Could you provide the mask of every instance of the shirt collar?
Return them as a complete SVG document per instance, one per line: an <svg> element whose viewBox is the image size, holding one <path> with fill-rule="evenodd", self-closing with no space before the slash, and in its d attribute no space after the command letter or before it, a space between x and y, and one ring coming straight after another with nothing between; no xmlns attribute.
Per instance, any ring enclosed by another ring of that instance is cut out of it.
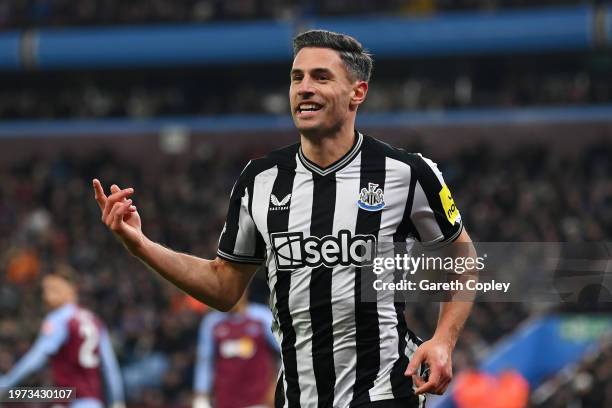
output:
<svg viewBox="0 0 612 408"><path fill-rule="evenodd" d="M336 172L345 167L356 157L360 150L363 142L363 135L359 132L355 131L355 142L349 151L338 160L327 167L323 168L314 163L305 157L301 145L299 149L298 156L300 161L305 168L321 176L325 176L332 173Z"/></svg>

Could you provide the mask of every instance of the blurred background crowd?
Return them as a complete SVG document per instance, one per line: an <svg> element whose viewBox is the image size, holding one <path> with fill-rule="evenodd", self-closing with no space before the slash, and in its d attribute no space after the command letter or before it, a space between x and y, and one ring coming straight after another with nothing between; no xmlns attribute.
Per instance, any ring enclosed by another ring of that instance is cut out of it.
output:
<svg viewBox="0 0 612 408"><path fill-rule="evenodd" d="M533 406L538 407L560 408L570 406L594 407L607 406L612 399L612 338L608 336L602 340L601 345L586 356L577 364L568 367L541 387L538 393L532 397Z"/></svg>
<svg viewBox="0 0 612 408"><path fill-rule="evenodd" d="M75 3L68 0L19 0L0 3L0 27L25 27L124 24L174 22L197 22L266 19L287 19L299 16L319 15L326 16L340 15L379 14L397 14L410 15L434 13L438 11L461 10L490 10L544 6L552 4L569 4L602 3L607 0L588 1L584 0L436 0L387 0L377 1L375 7L368 0L274 0L270 1L256 0L238 0L232 1L210 0L189 0L178 2L170 0L138 0L129 2L85 0Z"/></svg>
<svg viewBox="0 0 612 408"><path fill-rule="evenodd" d="M4 85L0 90L0 118L107 118L114 117L147 118L166 115L193 114L205 115L220 114L256 114L287 115L289 106L287 86L288 70L286 65L275 64L231 69L206 67L202 68L121 72L56 72L54 81L50 83L44 73L37 72L3 79ZM420 109L429 110L455 108L540 106L602 104L612 102L612 83L608 80L612 69L612 57L604 52L583 55L565 54L544 55L535 60L530 56L500 56L445 58L410 60L402 59L377 61L367 103L364 107L363 112L383 112ZM453 71L445 68L453 63Z"/></svg>
<svg viewBox="0 0 612 408"><path fill-rule="evenodd" d="M256 135L243 136L233 149L203 142L186 154L147 156L144 145L139 160L127 161L121 157L121 133L113 149L95 149L75 155L78 138L64 140L66 152L30 153L19 151L20 160L0 161L0 372L6 372L33 342L44 314L38 287L40 278L60 262L68 262L81 273L81 303L95 311L109 326L122 369L131 407L185 407L191 404L197 328L208 309L160 279L131 257L102 226L90 183L92 178L136 188L135 197L147 236L172 248L207 258L214 256L219 233L224 221L230 189L246 162L270 150ZM501 149L507 135L484 138L479 144L462 147L451 129L439 131L446 134L443 144L455 144L452 155L440 153L410 131L400 145L438 161L473 240L484 242L557 242L610 241L612 234L612 135L608 122L592 140L561 151L550 148L558 143L554 132ZM0 81L0 122L95 118L143 119L186 115L269 114L284 118L288 113L288 63L254 63L241 65L69 70L22 70L3 72ZM539 53L378 58L364 113L456 110L486 108L608 106L612 101L612 55L609 46L577 51L545 50ZM263 19L291 20L319 16L415 16L460 10L474 12L529 8L549 5L604 4L608 2L503 0L267 1L166 0L122 1L17 0L0 2L0 30L74 26L214 22ZM533 406L552 407L580 406L597 407L612 406L612 361L609 342L602 345L598 353L578 363L571 375L561 372L532 397ZM477 303L457 346L455 372L475 367L494 345L543 311L541 305L518 303ZM437 310L432 305L410 304L407 319L412 330L425 339L433 333ZM262 276L253 282L252 299L266 303L266 286ZM0 149L16 149L15 138L3 133ZM30 379L30 384L39 384L47 378L44 372ZM385 129L368 132L377 138L384 135ZM576 127L576 140L586 136ZM580 304L570 310L581 312Z"/></svg>

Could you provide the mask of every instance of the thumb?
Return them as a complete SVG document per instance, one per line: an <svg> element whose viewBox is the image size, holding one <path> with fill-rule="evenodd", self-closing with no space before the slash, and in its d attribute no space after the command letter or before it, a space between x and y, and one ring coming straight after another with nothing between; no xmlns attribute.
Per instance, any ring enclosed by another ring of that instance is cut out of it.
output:
<svg viewBox="0 0 612 408"><path fill-rule="evenodd" d="M415 374L417 369L421 364L423 360L423 353L421 348L419 346L410 360L410 361L405 372L406 377L407 376L411 376Z"/></svg>

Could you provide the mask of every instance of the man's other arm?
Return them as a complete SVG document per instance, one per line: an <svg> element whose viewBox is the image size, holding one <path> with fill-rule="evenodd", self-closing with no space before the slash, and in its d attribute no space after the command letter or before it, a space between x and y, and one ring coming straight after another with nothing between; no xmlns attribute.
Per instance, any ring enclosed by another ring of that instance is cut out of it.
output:
<svg viewBox="0 0 612 408"><path fill-rule="evenodd" d="M428 393L443 394L452 379L452 354L461 331L472 309L474 292L460 290L451 293L451 301L440 302L440 311L436 329L432 338L421 345L416 351L407 367L406 374L412 376L414 382L417 387L416 394ZM464 229L455 241L443 249L444 256L470 258L476 258L476 252L468 233ZM477 273L476 268L468 269L456 279L464 283L469 279L477 279ZM430 371L427 382L417 374L417 369L422 362L428 363Z"/></svg>

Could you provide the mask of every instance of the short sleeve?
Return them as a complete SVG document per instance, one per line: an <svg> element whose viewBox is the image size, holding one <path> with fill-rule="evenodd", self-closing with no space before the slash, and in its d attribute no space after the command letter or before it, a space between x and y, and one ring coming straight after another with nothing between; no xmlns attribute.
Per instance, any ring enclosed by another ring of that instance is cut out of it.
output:
<svg viewBox="0 0 612 408"><path fill-rule="evenodd" d="M217 255L222 258L234 262L255 264L260 265L265 259L265 244L262 237L255 224L251 215L253 183L253 177L249 177L251 163L249 162L243 171L232 189L226 221L220 236Z"/></svg>
<svg viewBox="0 0 612 408"><path fill-rule="evenodd" d="M462 231L463 225L459 211L452 197L450 189L446 184L437 164L419 154L414 161L414 166L413 170L416 176L416 182L414 186L414 196L410 218L418 233L418 239L425 246L442 246L454 241Z"/></svg>

